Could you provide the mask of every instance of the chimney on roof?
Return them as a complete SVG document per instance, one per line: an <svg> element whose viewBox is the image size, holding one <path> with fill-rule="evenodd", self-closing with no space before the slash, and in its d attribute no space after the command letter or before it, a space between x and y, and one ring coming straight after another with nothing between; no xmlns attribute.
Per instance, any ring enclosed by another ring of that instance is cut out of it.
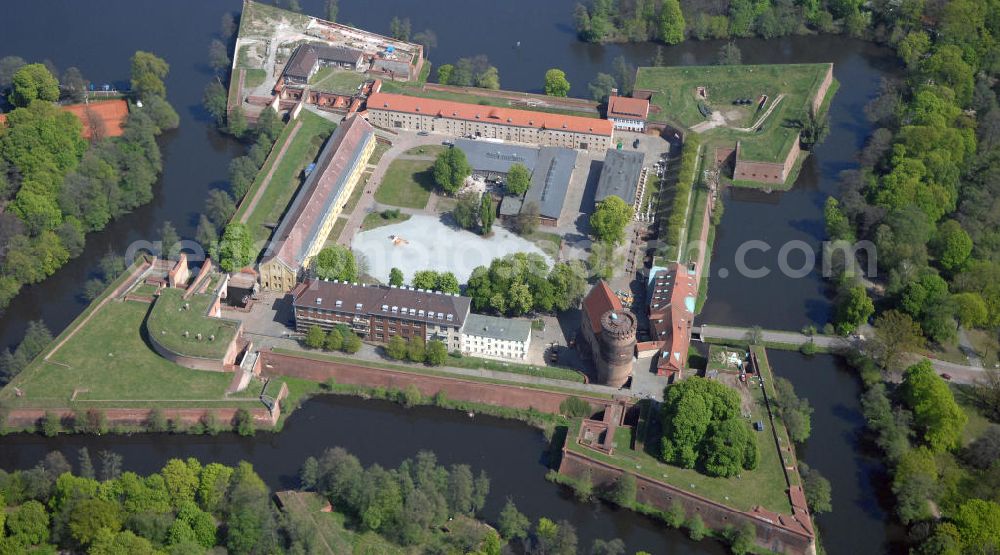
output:
<svg viewBox="0 0 1000 555"><path fill-rule="evenodd" d="M612 88L610 92L610 95L613 96L618 96L618 89L616 88Z"/></svg>

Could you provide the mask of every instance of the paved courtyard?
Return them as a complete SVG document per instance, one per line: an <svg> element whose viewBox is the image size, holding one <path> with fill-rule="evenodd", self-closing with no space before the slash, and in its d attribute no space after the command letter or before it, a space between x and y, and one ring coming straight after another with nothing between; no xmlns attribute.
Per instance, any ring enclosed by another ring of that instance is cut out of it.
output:
<svg viewBox="0 0 1000 555"><path fill-rule="evenodd" d="M352 240L352 249L363 254L368 262L368 274L384 283L388 283L391 267L399 268L407 279L411 279L415 272L423 270L449 271L454 273L460 283L466 283L473 270L478 266L488 266L493 259L520 252L536 253L542 255L551 266L552 260L533 243L499 226L494 226L493 233L489 238L445 224L440 217L424 215L414 215L407 221L359 233Z"/></svg>

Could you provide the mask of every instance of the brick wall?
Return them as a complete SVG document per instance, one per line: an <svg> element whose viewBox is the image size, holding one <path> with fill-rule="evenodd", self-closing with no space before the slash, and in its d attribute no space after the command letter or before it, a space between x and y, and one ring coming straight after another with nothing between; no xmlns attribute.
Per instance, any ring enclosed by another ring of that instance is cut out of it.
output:
<svg viewBox="0 0 1000 555"><path fill-rule="evenodd" d="M575 396L590 402L595 411L602 408L608 400L588 397L583 393L574 395L538 390L524 387L485 383L444 376L432 376L330 361L321 361L263 351L260 354L260 371L263 376L284 375L322 382L332 377L337 383L401 390L412 384L425 396L431 396L440 391L444 392L450 400L481 403L519 409L531 409L548 413L558 413L560 404L568 397Z"/></svg>
<svg viewBox="0 0 1000 555"><path fill-rule="evenodd" d="M757 545L775 552L796 555L813 553L813 535L810 524L804 526L789 515L776 515L762 511L758 513L740 511L670 485L637 475L637 502L664 510L669 508L677 501L683 506L687 517L698 514L709 528L721 530L727 527L739 528L748 522L754 525L757 535ZM594 487L611 485L623 471L617 468L564 448L561 462L558 472L578 479L589 468ZM566 441L575 441L574 437Z"/></svg>

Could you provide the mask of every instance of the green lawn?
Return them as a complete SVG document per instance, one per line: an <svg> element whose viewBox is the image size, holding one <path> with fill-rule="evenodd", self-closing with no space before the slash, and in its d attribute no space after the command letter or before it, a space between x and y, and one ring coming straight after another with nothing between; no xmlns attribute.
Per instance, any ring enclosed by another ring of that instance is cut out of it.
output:
<svg viewBox="0 0 1000 555"><path fill-rule="evenodd" d="M415 156L420 155L432 157L435 157L442 152L448 149L449 147L442 145L424 145L411 148L403 153L406 155L413 155Z"/></svg>
<svg viewBox="0 0 1000 555"><path fill-rule="evenodd" d="M160 344L176 353L189 356L213 359L222 359L236 333L237 323L231 320L209 317L206 312L214 297L207 294L196 294L184 301L182 289L165 288L154 303L149 315L146 326L150 334Z"/></svg>
<svg viewBox="0 0 1000 555"><path fill-rule="evenodd" d="M584 383L584 376L580 372L567 368L540 366L486 359L468 356L459 357L449 357L446 365L457 367L476 369L481 369L535 376L553 379Z"/></svg>
<svg viewBox="0 0 1000 555"><path fill-rule="evenodd" d="M278 164L271 179L259 200L253 212L246 216L246 224L253 234L254 241L261 243L270 237L272 230L268 225L277 224L304 179L302 175L304 168L316 158L325 140L336 125L304 109L300 114L301 127ZM275 162L275 157L295 124L289 122L279 137L271 154L265 162L234 219L240 219L248 208L249 201L262 185L262 181Z"/></svg>
<svg viewBox="0 0 1000 555"><path fill-rule="evenodd" d="M560 235L537 229L529 235L524 237L531 241L554 260L558 258L562 238Z"/></svg>
<svg viewBox="0 0 1000 555"><path fill-rule="evenodd" d="M650 478L670 484L740 510L749 510L758 505L783 514L791 514L791 507L779 454L773 438L760 387L752 387L750 391L756 403L751 420L763 420L765 427L764 431L754 433L758 443L760 458L757 469L743 472L741 476L730 478L710 477L692 469L686 469L663 463L652 454L658 451L661 428L656 414L641 426L647 434L645 450L631 449L626 434L621 434L616 442L614 454L609 456L579 444L576 440L579 430L579 420L571 426L567 438L568 448L593 458ZM770 369L765 369L765 383L770 383Z"/></svg>
<svg viewBox="0 0 1000 555"><path fill-rule="evenodd" d="M583 393L577 390L554 386L533 384L475 376L461 375L421 365L408 365L364 360L325 352L287 349L275 347L272 352L287 355L316 360L348 363L366 367L377 368L402 372L452 378L476 382L509 385L573 395L579 395ZM594 392L586 392L589 397L611 399L612 395ZM515 370L510 373L517 373Z"/></svg>
<svg viewBox="0 0 1000 555"><path fill-rule="evenodd" d="M391 145L383 142L377 142L374 150L368 162L369 165L376 165L380 161L382 157L391 147Z"/></svg>
<svg viewBox="0 0 1000 555"><path fill-rule="evenodd" d="M326 239L325 246L331 246L336 244L339 237L348 222L348 218L344 217L339 217L332 228L330 233Z"/></svg>
<svg viewBox="0 0 1000 555"><path fill-rule="evenodd" d="M267 76L266 70L262 69L246 69L244 79L244 89L250 89L255 88L263 84Z"/></svg>
<svg viewBox="0 0 1000 555"><path fill-rule="evenodd" d="M419 209L423 209L426 205L435 186L431 169L434 161L416 160L405 160L397 159L390 164L381 183L375 193L375 200L382 204Z"/></svg>
<svg viewBox="0 0 1000 555"><path fill-rule="evenodd" d="M93 319L84 326L46 361L39 357L11 383L23 392L22 397L15 397L10 386L0 394L5 404L27 406L66 406L76 389L76 402L107 400L124 401L113 406L148 406L157 400L225 401L225 390L232 379L232 374L188 369L176 365L157 355L144 340L143 323L150 305L144 303L111 301L93 315ZM255 400L257 391L246 391L245 400ZM168 406L181 406L174 401Z"/></svg>
<svg viewBox="0 0 1000 555"><path fill-rule="evenodd" d="M368 214L367 214L362 224L362 231L366 231L377 228L407 221L411 216L408 214L402 213L388 217L383 216L384 212L373 212Z"/></svg>
<svg viewBox="0 0 1000 555"><path fill-rule="evenodd" d="M651 119L680 125L688 128L705 120L699 111L699 102L730 116L734 126L749 127L768 109L758 112L755 104L749 107L732 105L734 99L748 98L755 102L762 95L768 95L768 106L780 94L786 95L764 123L762 131L741 132L723 126L703 133L706 138L730 144L742 140L742 158L775 162L782 160L795 139L798 129L788 125L792 121L806 119L812 99L826 72L827 64L783 64L779 65L643 67L638 70L636 88L653 90ZM708 99L700 99L696 91L699 86L707 88ZM831 87L826 96L831 97L835 87Z"/></svg>
<svg viewBox="0 0 1000 555"><path fill-rule="evenodd" d="M699 183L694 185L692 193L693 197L692 206L687 223L687 229L685 238L686 244L684 247L686 250L684 259L688 262L697 261L699 254L700 245L696 243L700 238L703 228L704 220L703 216L706 205L708 201L709 193L706 188Z"/></svg>
<svg viewBox="0 0 1000 555"><path fill-rule="evenodd" d="M322 91L349 94L355 93L360 85L364 83L367 78L365 74L354 71L333 68L331 67L323 67L310 79L309 84L311 89Z"/></svg>

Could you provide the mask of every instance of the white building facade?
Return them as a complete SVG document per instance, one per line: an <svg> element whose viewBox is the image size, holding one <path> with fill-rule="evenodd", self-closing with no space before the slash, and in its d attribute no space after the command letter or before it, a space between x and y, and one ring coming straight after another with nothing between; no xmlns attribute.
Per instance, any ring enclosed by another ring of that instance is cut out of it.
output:
<svg viewBox="0 0 1000 555"><path fill-rule="evenodd" d="M523 320L501 318L470 313L466 319L460 335L462 355L499 360L522 362L527 361L531 338L531 327L530 322Z"/></svg>

